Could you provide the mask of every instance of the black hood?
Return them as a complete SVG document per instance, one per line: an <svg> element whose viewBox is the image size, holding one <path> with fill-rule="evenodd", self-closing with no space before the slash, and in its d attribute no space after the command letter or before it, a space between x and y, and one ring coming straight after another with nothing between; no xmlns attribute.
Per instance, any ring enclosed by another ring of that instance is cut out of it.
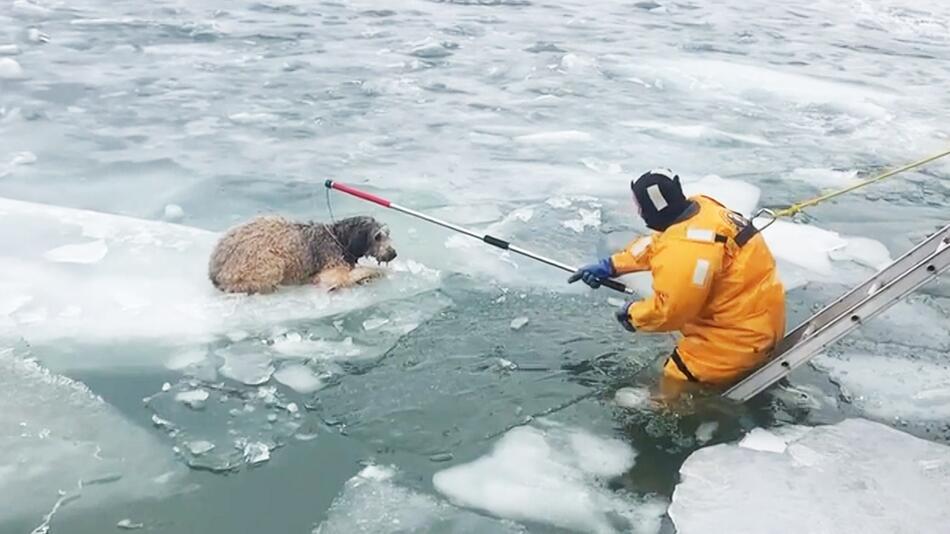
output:
<svg viewBox="0 0 950 534"><path fill-rule="evenodd" d="M630 184L636 200L639 205L641 216L649 228L658 231L663 231L675 222L690 205L683 192L678 176L665 169L657 169L643 174Z"/></svg>

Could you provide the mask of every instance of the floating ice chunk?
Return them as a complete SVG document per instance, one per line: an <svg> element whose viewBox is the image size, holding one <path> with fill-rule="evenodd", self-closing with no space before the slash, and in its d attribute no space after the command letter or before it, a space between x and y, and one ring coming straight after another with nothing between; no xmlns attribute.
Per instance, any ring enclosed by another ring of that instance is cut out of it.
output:
<svg viewBox="0 0 950 534"><path fill-rule="evenodd" d="M274 373L274 379L301 394L309 394L321 389L324 385L323 381L317 376L306 366L297 364L292 364L283 367Z"/></svg>
<svg viewBox="0 0 950 534"><path fill-rule="evenodd" d="M203 389L192 390L180 392L175 395L175 400L181 402L194 409L200 409L204 407L204 404L210 396L209 392Z"/></svg>
<svg viewBox="0 0 950 534"><path fill-rule="evenodd" d="M105 257L108 252L108 248L103 240L98 240L86 243L66 245L56 248L45 253L44 257L49 260L54 262L67 263L90 264L99 262Z"/></svg>
<svg viewBox="0 0 950 534"><path fill-rule="evenodd" d="M251 351L242 353L221 352L221 356L225 359L223 365L219 368L219 372L226 377L246 385L259 385L268 382L275 370L269 357L262 352Z"/></svg>
<svg viewBox="0 0 950 534"><path fill-rule="evenodd" d="M630 409L640 409L650 406L652 402L650 393L646 388L634 387L624 387L617 390L614 396L614 403L621 408Z"/></svg>
<svg viewBox="0 0 950 534"><path fill-rule="evenodd" d="M313 534L393 534L410 532L433 533L451 532L455 534L477 534L490 533L507 534L522 533L526 530L508 521L499 521L456 508L432 496L419 493L397 485L394 481L397 474L394 468L387 466L369 465L346 483L342 492L333 502L328 512L326 520L314 530Z"/></svg>
<svg viewBox="0 0 950 534"><path fill-rule="evenodd" d="M588 73L597 69L597 60L588 56L584 56L572 53L567 53L561 57L557 65L552 67L566 73Z"/></svg>
<svg viewBox="0 0 950 534"><path fill-rule="evenodd" d="M396 472L394 466L380 466L375 464L371 464L364 467L356 477L371 481L384 481L392 479Z"/></svg>
<svg viewBox="0 0 950 534"><path fill-rule="evenodd" d="M4 56L8 56L19 55L21 52L20 48L14 44L10 44L8 45L0 45L0 55Z"/></svg>
<svg viewBox="0 0 950 534"><path fill-rule="evenodd" d="M686 139L703 141L713 144L720 144L739 143L760 146L772 146L771 142L760 136L728 132L706 125L679 125L662 122L646 121L626 121L621 124L640 130L659 132L671 136Z"/></svg>
<svg viewBox="0 0 950 534"><path fill-rule="evenodd" d="M0 80L12 80L24 78L24 72L20 64L15 59L4 57L0 57Z"/></svg>
<svg viewBox="0 0 950 534"><path fill-rule="evenodd" d="M39 44L46 43L50 41L50 36L36 28L30 28L27 33L27 37L30 42Z"/></svg>
<svg viewBox="0 0 950 534"><path fill-rule="evenodd" d="M430 37L424 40L413 44L410 54L417 57L428 59L436 59L452 55L452 49L457 48L454 43L438 41Z"/></svg>
<svg viewBox="0 0 950 534"><path fill-rule="evenodd" d="M454 503L486 511L496 516L516 520L527 520L585 532L613 532L617 530L654 533L658 531L664 508L663 503L652 501L642 502L630 496L615 494L604 488L600 478L619 475L634 465L635 452L620 440L599 438L584 431L555 426L549 428L521 427L511 430L497 442L488 456L438 472L433 478L434 486Z"/></svg>
<svg viewBox="0 0 950 534"><path fill-rule="evenodd" d="M751 431L739 442L738 446L747 449L765 452L783 453L787 447L787 441L767 430L759 428L756 428Z"/></svg>
<svg viewBox="0 0 950 534"><path fill-rule="evenodd" d="M497 368L506 371L512 371L518 368L517 364L508 360L500 357L496 359Z"/></svg>
<svg viewBox="0 0 950 534"><path fill-rule="evenodd" d="M266 444L259 442L251 442L244 445L243 450L243 455L245 462L251 465L255 465L266 462L270 459L270 450Z"/></svg>
<svg viewBox="0 0 950 534"><path fill-rule="evenodd" d="M931 421L950 420L950 369L944 364L893 356L860 354L845 354L839 357L822 356L813 360L817 367L829 373L830 378L839 385L852 404L869 416L890 420L897 418L915 421Z"/></svg>
<svg viewBox="0 0 950 534"><path fill-rule="evenodd" d="M702 194L713 198L730 209L750 217L757 205L762 191L754 185L738 180L722 178L716 175L708 175L696 180L684 180L683 186L684 194L691 196Z"/></svg>
<svg viewBox="0 0 950 534"><path fill-rule="evenodd" d="M702 445L708 443L713 437L719 425L718 422L712 421L708 421L699 425L694 435L698 443Z"/></svg>
<svg viewBox="0 0 950 534"><path fill-rule="evenodd" d="M945 484L950 471L950 447L920 439L880 424L861 419L850 419L834 425L814 428L790 441L785 453L764 453L726 444L700 449L686 460L680 471L682 481L675 490L669 512L679 534L700 534L724 532L739 534L768 532L778 534L809 532L853 532L867 534L902 532L940 532L950 522L950 510L945 505L950 499L950 485Z"/></svg>
<svg viewBox="0 0 950 534"><path fill-rule="evenodd" d="M872 117L887 117L887 106L894 100L895 95L866 84L858 84L799 74L792 68L781 69L712 59L678 59L642 62L638 67L653 76L660 76L665 83L684 91L712 94L731 100L738 98L754 102L766 100L791 102L801 106L822 104Z"/></svg>
<svg viewBox="0 0 950 534"><path fill-rule="evenodd" d="M566 209L572 206L572 202L570 199L563 197L555 197L547 200L546 204L556 209Z"/></svg>
<svg viewBox="0 0 950 534"><path fill-rule="evenodd" d="M179 221L184 218L184 211L182 207L178 205L174 204L169 204L165 206L163 215L165 220L170 221Z"/></svg>
<svg viewBox="0 0 950 534"><path fill-rule="evenodd" d="M842 248L829 251L829 257L834 260L844 261L849 260L865 265L874 269L879 270L891 263L892 259L888 250L883 244L876 240L860 237L846 237L846 245Z"/></svg>
<svg viewBox="0 0 950 534"><path fill-rule="evenodd" d="M133 530L145 528L143 523L138 523L134 522L130 519L123 519L118 522L116 526L120 529L127 530Z"/></svg>
<svg viewBox="0 0 950 534"><path fill-rule="evenodd" d="M529 222L533 218L534 214L534 210L529 207L521 207L511 212L506 218L506 220L516 220L524 223Z"/></svg>
<svg viewBox="0 0 950 534"><path fill-rule="evenodd" d="M523 317L518 317L512 320L509 327L513 330L519 330L529 323L529 318L521 316Z"/></svg>
<svg viewBox="0 0 950 534"><path fill-rule="evenodd" d="M597 209L593 210L589 210L581 208L577 211L581 218L567 221L562 221L563 226L576 232L581 233L588 227L597 228L602 224L601 217L601 210Z"/></svg>
<svg viewBox="0 0 950 534"><path fill-rule="evenodd" d="M832 267L829 252L846 247L847 242L836 233L813 226L802 224L797 224L780 220L776 221L765 229L762 234L776 259L781 259L822 275L828 275L832 273ZM755 220L757 225L762 225L762 221Z"/></svg>
<svg viewBox="0 0 950 534"><path fill-rule="evenodd" d="M234 123L243 125L250 124L268 123L276 121L277 117L273 114L260 112L259 113L243 112L228 115L228 119Z"/></svg>
<svg viewBox="0 0 950 534"><path fill-rule="evenodd" d="M434 280L438 279L440 275L440 271L436 269L430 268L419 262L412 260L397 260L395 263L391 264L391 269L395 272L407 272L413 275L427 277Z"/></svg>
<svg viewBox="0 0 950 534"><path fill-rule="evenodd" d="M838 171L830 169L814 168L797 168L785 177L788 179L805 182L819 188L842 187L852 185L858 181L857 176L857 171Z"/></svg>
<svg viewBox="0 0 950 534"><path fill-rule="evenodd" d="M214 444L208 441L202 440L198 440L196 441L187 442L186 446L192 455L199 456L205 454L209 452L215 448Z"/></svg>
<svg viewBox="0 0 950 534"><path fill-rule="evenodd" d="M0 508L0 525L12 519L35 517L47 512L58 497L58 491L76 489L81 481L101 480L103 484L87 485L81 489L81 498L69 502L68 507L95 510L104 506L166 496L177 491L180 469L166 446L149 431L129 422L117 411L79 382L51 373L32 360L23 358L10 349L0 349L0 440L0 492L5 502Z"/></svg>
<svg viewBox="0 0 950 534"><path fill-rule="evenodd" d="M367 331L371 331L379 328L389 323L391 321L387 318L374 317L366 320L362 322L363 329Z"/></svg>
<svg viewBox="0 0 950 534"><path fill-rule="evenodd" d="M194 349L190 350L187 350L174 355L167 361L165 366L170 370L180 371L192 366L200 364L207 360L207 351L203 349Z"/></svg>
<svg viewBox="0 0 950 534"><path fill-rule="evenodd" d="M34 153L28 151L24 151L15 153L12 158L10 163L12 166L27 165L31 165L37 162L38 158Z"/></svg>
<svg viewBox="0 0 950 534"><path fill-rule="evenodd" d="M514 138L516 142L524 144L540 145L574 143L585 143L593 140L593 136L585 132L574 130L566 130L562 131L543 132L532 134L521 135Z"/></svg>

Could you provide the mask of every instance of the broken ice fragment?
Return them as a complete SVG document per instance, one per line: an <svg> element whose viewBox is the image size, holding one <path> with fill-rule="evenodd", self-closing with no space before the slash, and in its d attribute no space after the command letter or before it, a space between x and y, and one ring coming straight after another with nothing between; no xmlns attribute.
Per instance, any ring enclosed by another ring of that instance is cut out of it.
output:
<svg viewBox="0 0 950 534"><path fill-rule="evenodd" d="M630 409L647 407L651 403L649 391L643 388L625 387L620 389L615 393L614 400L615 404L623 408Z"/></svg>
<svg viewBox="0 0 950 534"><path fill-rule="evenodd" d="M784 453L787 447L787 441L769 431L761 428L755 428L746 435L739 443L739 447L754 450L765 452Z"/></svg>
<svg viewBox="0 0 950 534"><path fill-rule="evenodd" d="M200 409L204 407L204 403L210 396L207 390L200 389L195 390L176 393L175 400L176 400L185 404L193 409Z"/></svg>
<svg viewBox="0 0 950 534"><path fill-rule="evenodd" d="M524 316L513 319L510 324L510 328L513 330L519 330L529 323L529 319Z"/></svg>
<svg viewBox="0 0 950 534"><path fill-rule="evenodd" d="M33 43L46 43L50 41L50 36L36 28L32 28L28 30L28 40Z"/></svg>
<svg viewBox="0 0 950 534"><path fill-rule="evenodd" d="M238 354L227 352L221 352L225 362L218 370L226 377L246 385L259 385L268 382L275 369L271 363L271 359L264 353L247 352Z"/></svg>
<svg viewBox="0 0 950 534"><path fill-rule="evenodd" d="M185 444L188 449L193 455L198 456L202 455L212 450L216 447L213 443L203 440L199 440L197 441L189 442Z"/></svg>
<svg viewBox="0 0 950 534"><path fill-rule="evenodd" d="M270 458L270 452L267 446L260 442L251 442L244 446L243 454L246 462L251 465L256 465L268 461Z"/></svg>
<svg viewBox="0 0 950 534"><path fill-rule="evenodd" d="M718 428L718 423L714 421L708 421L700 424L695 433L696 440L699 444L704 445L710 441Z"/></svg>
<svg viewBox="0 0 950 534"><path fill-rule="evenodd" d="M167 204L164 209L164 219L170 221L178 221L184 218L184 211L182 207L174 204Z"/></svg>
<svg viewBox="0 0 950 534"><path fill-rule="evenodd" d="M140 523L136 523L129 519L123 519L118 522L116 526L120 529L131 530L140 529L144 527L144 524Z"/></svg>
<svg viewBox="0 0 950 534"><path fill-rule="evenodd" d="M274 374L274 379L299 393L304 394L309 394L321 389L324 385L322 381L307 367L303 365L296 364L284 366Z"/></svg>
<svg viewBox="0 0 950 534"><path fill-rule="evenodd" d="M513 362L504 358L499 357L496 361L499 368L503 370L515 370L519 367Z"/></svg>
<svg viewBox="0 0 950 534"><path fill-rule="evenodd" d="M364 330L369 331L376 329L388 323L389 323L389 319L383 318L372 318L363 322L363 326Z"/></svg>

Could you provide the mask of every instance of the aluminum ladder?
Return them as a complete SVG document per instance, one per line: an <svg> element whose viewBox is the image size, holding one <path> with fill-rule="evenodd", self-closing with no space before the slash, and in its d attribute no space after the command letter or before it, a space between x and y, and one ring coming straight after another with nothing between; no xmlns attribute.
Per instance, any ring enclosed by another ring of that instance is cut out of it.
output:
<svg viewBox="0 0 950 534"><path fill-rule="evenodd" d="M818 355L829 345L848 334L866 321L886 310L919 287L936 278L950 267L950 223L876 274L815 314L782 339L767 363L726 391L722 396L736 401L745 402L785 377L796 368Z"/></svg>

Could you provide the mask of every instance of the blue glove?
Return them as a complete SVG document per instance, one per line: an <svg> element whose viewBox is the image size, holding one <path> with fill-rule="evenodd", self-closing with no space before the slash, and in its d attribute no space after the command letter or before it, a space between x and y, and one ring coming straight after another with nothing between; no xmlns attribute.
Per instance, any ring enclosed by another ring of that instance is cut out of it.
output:
<svg viewBox="0 0 950 534"><path fill-rule="evenodd" d="M614 275L614 269L610 258L604 258L597 263L584 266L579 269L569 277L568 283L573 283L580 280L592 288L599 288L603 280Z"/></svg>
<svg viewBox="0 0 950 534"><path fill-rule="evenodd" d="M615 317L626 330L630 332L636 332L636 328L631 324L629 316L629 309L634 303L634 301L628 301L619 307L615 313Z"/></svg>

